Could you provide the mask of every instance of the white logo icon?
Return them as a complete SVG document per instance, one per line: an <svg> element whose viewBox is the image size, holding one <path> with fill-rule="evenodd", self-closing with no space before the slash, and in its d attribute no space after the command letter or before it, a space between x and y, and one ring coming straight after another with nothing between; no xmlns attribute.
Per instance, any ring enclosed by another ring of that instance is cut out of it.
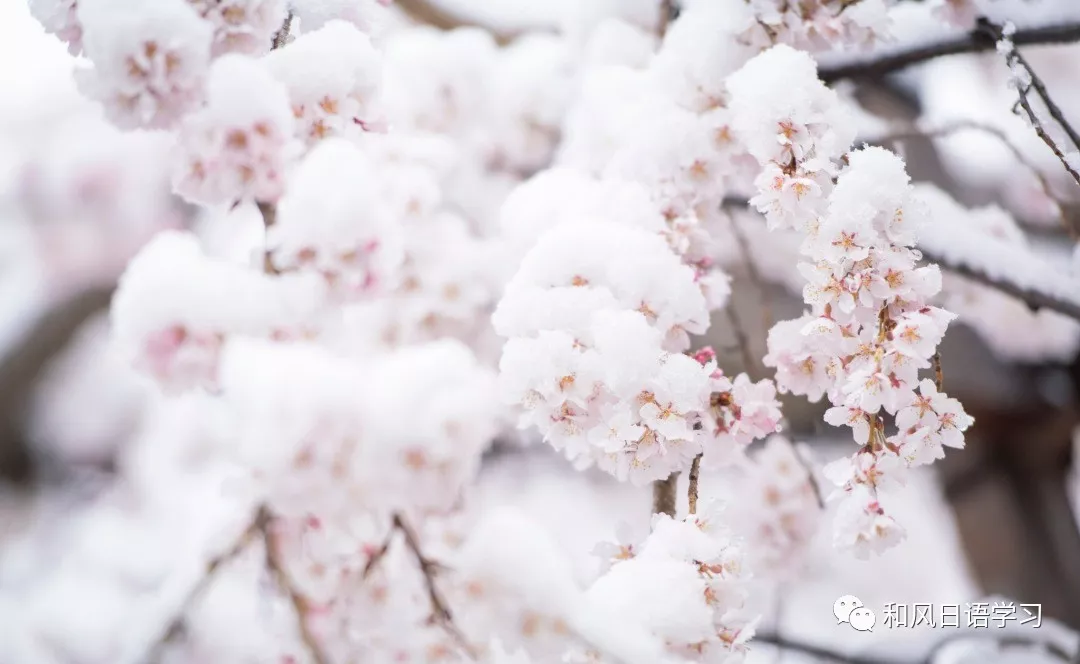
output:
<svg viewBox="0 0 1080 664"><path fill-rule="evenodd" d="M877 618L873 611L865 607L861 600L854 596L846 595L836 600L834 604L834 615L837 619L839 624L847 622L857 631L872 631Z"/></svg>

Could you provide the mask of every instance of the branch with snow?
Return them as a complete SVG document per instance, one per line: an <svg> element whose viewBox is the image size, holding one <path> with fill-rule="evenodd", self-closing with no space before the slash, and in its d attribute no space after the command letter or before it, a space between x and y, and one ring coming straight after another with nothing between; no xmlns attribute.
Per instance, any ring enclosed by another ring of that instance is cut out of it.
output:
<svg viewBox="0 0 1080 664"><path fill-rule="evenodd" d="M819 69L822 81L830 83L845 79L876 79L924 62L951 55L988 52L995 50L997 40L983 30L978 28L963 34L928 43L884 49L875 54L850 56L846 59L838 59ZM1066 21L1018 29L1011 37L1016 46L1033 45L1070 44L1080 41L1080 22Z"/></svg>

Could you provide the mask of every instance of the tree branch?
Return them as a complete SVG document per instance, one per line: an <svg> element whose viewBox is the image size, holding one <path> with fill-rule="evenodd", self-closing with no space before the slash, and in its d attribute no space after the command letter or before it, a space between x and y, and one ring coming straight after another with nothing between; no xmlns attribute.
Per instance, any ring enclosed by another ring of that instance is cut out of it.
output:
<svg viewBox="0 0 1080 664"><path fill-rule="evenodd" d="M391 527L384 542L368 561L362 573L362 579L367 579L388 552L396 534L400 532L403 536L406 546L413 556L422 575L432 611L431 620L439 625L456 641L458 645L469 657L476 659L477 654L467 638L455 624L449 604L439 590L435 582L435 578L441 566L437 562L430 559L424 554L416 532L400 513L394 513Z"/></svg>
<svg viewBox="0 0 1080 664"><path fill-rule="evenodd" d="M301 640L315 664L329 664L329 660L323 652L317 639L311 631L308 621L310 611L309 602L297 588L286 570L275 542L272 530L273 516L264 504L259 507L254 524L264 543L266 568L270 573L279 589L286 594L294 609Z"/></svg>
<svg viewBox="0 0 1080 664"><path fill-rule="evenodd" d="M523 34L524 30L500 30L488 25L484 25L477 21L450 11L438 5L434 0L395 0L394 5L401 9L408 17L418 23L432 26L442 30L452 30L465 27L473 27L482 29L490 33L498 44L504 46L515 40Z"/></svg>
<svg viewBox="0 0 1080 664"><path fill-rule="evenodd" d="M653 507L652 512L655 514L666 514L674 519L677 513L676 503L678 472L674 472L666 479L653 481Z"/></svg>
<svg viewBox="0 0 1080 664"><path fill-rule="evenodd" d="M703 454L698 454L693 460L689 474L688 501L688 512L693 515L697 513L697 505L699 497L699 488L700 466Z"/></svg>
<svg viewBox="0 0 1080 664"><path fill-rule="evenodd" d="M931 43L915 45L903 50L896 50L871 58L854 58L849 61L824 66L819 69L819 77L829 84L844 79L867 79L878 78L942 56L993 51L997 41L978 28L970 32ZM1011 37L1016 46L1031 45L1064 44L1080 41L1080 22L1070 21L1017 30Z"/></svg>

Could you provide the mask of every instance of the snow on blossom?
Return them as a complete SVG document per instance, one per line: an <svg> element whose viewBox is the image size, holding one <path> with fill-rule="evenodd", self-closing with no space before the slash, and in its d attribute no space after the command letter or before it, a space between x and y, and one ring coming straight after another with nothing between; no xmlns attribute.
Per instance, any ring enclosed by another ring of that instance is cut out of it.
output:
<svg viewBox="0 0 1080 664"><path fill-rule="evenodd" d="M425 25L413 30L399 32L387 41L385 47L385 102L387 115L392 118L395 127L447 135L459 140L484 160L491 157L490 132L494 105L493 85L499 64L499 49L490 33L477 28L461 28L445 32Z"/></svg>
<svg viewBox="0 0 1080 664"><path fill-rule="evenodd" d="M67 44L68 50L71 55L80 55L83 49L82 38L83 31L78 12L79 0L30 0L29 7L32 16L40 22L48 33L53 34L59 39Z"/></svg>
<svg viewBox="0 0 1080 664"><path fill-rule="evenodd" d="M666 643L666 656L706 662L740 662L757 620L746 608L748 572L744 569L742 544L722 524L721 508L710 504L706 513L677 521L666 515L654 515L652 531L633 557L617 562L588 589L587 596L590 605L607 614L614 614L626 626L656 637Z"/></svg>
<svg viewBox="0 0 1080 664"><path fill-rule="evenodd" d="M80 0L78 14L83 27L83 51L94 67L76 71L77 81L85 94L103 103L108 118L124 129L145 128L166 130L200 103L211 54L212 28L183 0L164 0L148 3L137 0Z"/></svg>
<svg viewBox="0 0 1080 664"><path fill-rule="evenodd" d="M755 54L755 50L736 39L737 35L749 29L753 22L753 16L744 3L722 4L699 0L685 3L677 20L672 23L654 60L649 66L649 74L667 97L685 108L700 113L723 106L727 99L726 78Z"/></svg>
<svg viewBox="0 0 1080 664"><path fill-rule="evenodd" d="M495 147L491 159L505 168L528 173L549 165L560 136L560 125L572 92L572 55L565 40L554 36L537 34L524 36L500 51L491 86L499 92L493 96L494 108L490 110L495 123L493 128Z"/></svg>
<svg viewBox="0 0 1080 664"><path fill-rule="evenodd" d="M363 299L392 288L397 278L403 255L401 231L380 196L378 171L370 156L345 139L336 138L322 141L302 161L291 178L289 191L280 201L274 223L267 231L267 247L272 263L279 270L319 274L336 296L344 301Z"/></svg>
<svg viewBox="0 0 1080 664"><path fill-rule="evenodd" d="M381 128L384 122L379 110L379 96L382 84L382 58L369 37L352 25L341 20L331 20L317 30L304 33L284 48L273 50L264 60L272 75L284 84L287 89L295 118L297 136L310 145L330 136L354 136Z"/></svg>
<svg viewBox="0 0 1080 664"><path fill-rule="evenodd" d="M283 26L287 13L285 0L187 0L204 20L208 21L214 28L212 55L217 56L227 53L241 53L251 55L262 55L271 49L273 37Z"/></svg>
<svg viewBox="0 0 1080 664"><path fill-rule="evenodd" d="M231 335L274 336L295 336L308 333L325 297L320 282L298 277L276 279L244 266L213 260L203 254L194 235L179 231L164 231L149 242L130 263L121 280L112 305L112 319L114 335L123 352L141 369L171 391L200 386L214 389L218 383L218 369L223 345Z"/></svg>
<svg viewBox="0 0 1080 664"><path fill-rule="evenodd" d="M175 166L176 191L190 200L211 205L251 200L275 202L284 190L289 145L293 134L293 120L286 91L258 62L239 55L227 55L216 60L211 68L207 85L206 108L185 117L179 132L180 155Z"/></svg>

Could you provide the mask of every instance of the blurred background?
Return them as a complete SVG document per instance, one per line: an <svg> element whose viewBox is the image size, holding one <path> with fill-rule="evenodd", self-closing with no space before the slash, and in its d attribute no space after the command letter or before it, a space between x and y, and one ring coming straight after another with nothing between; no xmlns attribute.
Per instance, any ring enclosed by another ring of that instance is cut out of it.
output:
<svg viewBox="0 0 1080 664"><path fill-rule="evenodd" d="M54 631L83 634L152 610L154 592L143 592L138 599L93 585L70 587L48 580L49 564L78 554L78 547L98 548L94 564L72 574L92 575L111 565L124 567L140 555L113 556L113 550L139 546L131 531L105 525L91 531L79 515L153 448L177 468L156 478L174 491L157 520L173 520L181 576L200 555L215 511L228 521L229 497L222 498L223 470L207 470L206 450L179 450L167 440L187 424L157 421L157 395L138 379L110 345L107 310L112 290L128 259L157 231L198 224L194 211L170 193L169 177L155 157L170 146L143 136L136 139L112 129L76 90L71 74L78 61L31 17L23 0L0 1L0 594L54 622ZM1042 605L1048 631L1067 646L1080 626L1080 480L1076 461L1080 435L1080 321L1041 310L946 273L947 295L961 315L941 347L945 388L976 418L965 451L950 453L896 499L897 518L909 527L909 541L872 564L840 559L830 551L827 535L816 542L810 573L767 588L766 632L878 661L919 661L943 635L931 632L857 634L835 629L831 601L841 594L858 594L869 606L887 602L962 604L993 595ZM994 53L946 57L878 80L841 82L866 111L867 140L886 143L906 156L913 179L935 183L967 207L997 205L1011 213L1039 258L1065 275L1078 273L1074 239L1080 226L1080 192L1048 150L1011 111L1014 99L1001 58ZM611 532L617 519L640 524L647 516L648 494L595 475L575 473L545 446L501 445L489 455L480 484L494 499L523 507L558 534L576 560L585 560L599 534ZM734 245L728 270L734 275L733 315L720 312L709 336L726 369L762 373L738 346L748 343L751 359L764 356L767 325L802 313L800 276L776 263L789 254L745 212L733 213L749 240L747 257ZM437 25L465 21L510 34L526 30L579 30L607 15L649 21L659 9L649 0L435 0L418 14ZM1024 49L1067 117L1080 123L1080 46L1055 46ZM823 405L786 398L787 436L810 443L818 460L831 460L848 449L822 421ZM930 138L921 127L944 127L960 119L996 129L946 132ZM113 598L106 617L86 615L101 609L87 595ZM780 653L764 645L754 653L762 661L779 661ZM1018 661L1061 661L1058 656L1026 652ZM784 662L815 658L803 652L784 650Z"/></svg>

